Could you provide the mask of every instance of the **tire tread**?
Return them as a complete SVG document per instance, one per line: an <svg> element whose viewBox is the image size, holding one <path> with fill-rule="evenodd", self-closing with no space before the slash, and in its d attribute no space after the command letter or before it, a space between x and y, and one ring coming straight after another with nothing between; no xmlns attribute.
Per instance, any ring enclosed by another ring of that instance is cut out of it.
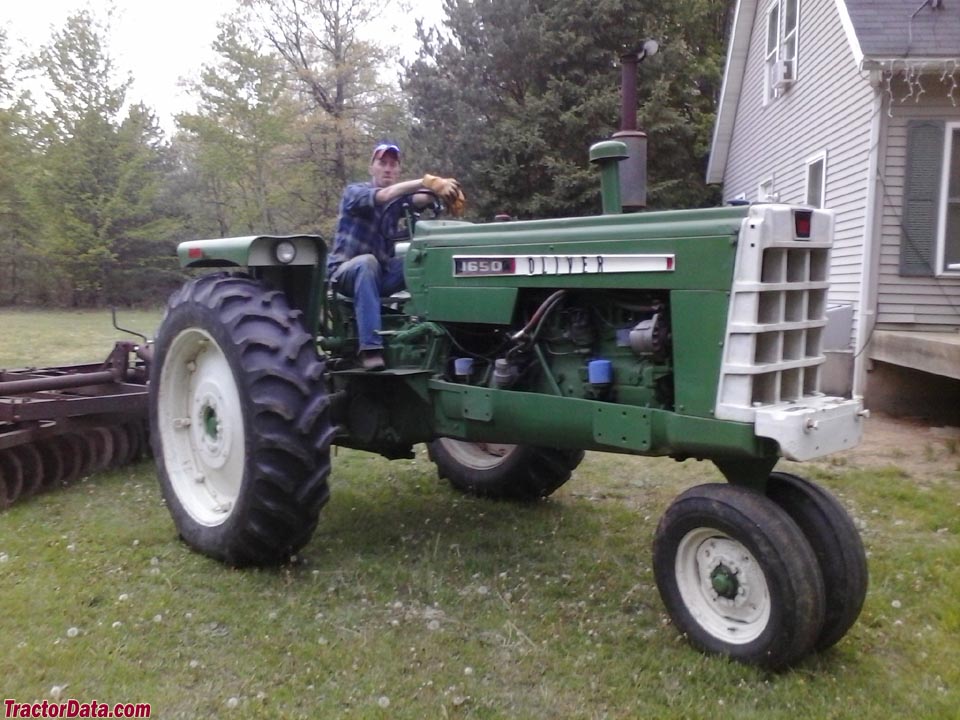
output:
<svg viewBox="0 0 960 720"><path fill-rule="evenodd" d="M284 562L308 542L316 526L320 510L328 500L329 450L332 437L323 361L317 356L314 340L302 327L300 312L289 307L283 292L268 290L250 278L237 275L212 274L187 283L170 297L166 317L182 308L203 307L233 343L223 351L234 356L239 367L236 380L249 425L244 483L234 513L218 532L196 532L182 507L178 512L173 490L161 480L181 535L199 551L234 565L269 565ZM165 473L159 432L154 428L151 435L161 476ZM152 387L159 386L161 362L154 363ZM151 393L151 421L156 423L155 401ZM171 340L161 327L157 342Z"/></svg>

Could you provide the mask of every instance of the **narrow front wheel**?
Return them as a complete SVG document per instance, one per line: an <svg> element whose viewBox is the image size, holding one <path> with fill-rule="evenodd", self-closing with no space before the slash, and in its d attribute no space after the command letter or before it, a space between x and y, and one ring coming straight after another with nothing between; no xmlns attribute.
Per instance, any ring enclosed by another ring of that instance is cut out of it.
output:
<svg viewBox="0 0 960 720"><path fill-rule="evenodd" d="M795 522L771 500L746 488L712 483L692 488L679 496L663 516L656 531L653 556L655 577L662 599L675 625L701 650L776 670L799 660L812 649L823 624L825 599L823 582L814 552Z"/></svg>
<svg viewBox="0 0 960 720"><path fill-rule="evenodd" d="M816 644L816 650L824 650L839 642L859 617L865 600L868 586L868 570L865 550L859 534L850 516L836 498L815 483L790 473L772 472L768 480L766 494L796 522L814 551L823 577L826 596L826 611L824 624Z"/></svg>

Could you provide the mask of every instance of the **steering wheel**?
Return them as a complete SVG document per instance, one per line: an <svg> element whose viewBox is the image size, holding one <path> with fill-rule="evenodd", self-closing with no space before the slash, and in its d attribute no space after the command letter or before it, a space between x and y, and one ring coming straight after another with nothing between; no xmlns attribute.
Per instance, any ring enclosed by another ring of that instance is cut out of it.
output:
<svg viewBox="0 0 960 720"><path fill-rule="evenodd" d="M379 234L390 243L411 241L415 225L424 211L428 210L432 211L434 217L438 217L446 210L439 196L430 189L420 189L415 193L401 196L392 200L384 206L377 229ZM388 220L393 216L399 206L398 220L405 217L407 221L405 229L401 229L398 222L397 232L390 232ZM423 208L417 208L413 203L413 195L427 195L431 197L431 203Z"/></svg>

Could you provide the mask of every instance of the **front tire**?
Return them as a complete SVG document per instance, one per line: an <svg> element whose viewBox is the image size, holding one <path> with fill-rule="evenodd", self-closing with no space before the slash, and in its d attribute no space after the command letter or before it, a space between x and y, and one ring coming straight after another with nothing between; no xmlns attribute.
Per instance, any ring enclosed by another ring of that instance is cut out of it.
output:
<svg viewBox="0 0 960 720"><path fill-rule="evenodd" d="M172 297L155 343L150 386L150 431L162 492L181 537L195 550L233 565L267 565L285 561L311 538L321 508L328 499L329 447L333 432L329 419L323 364L317 356L314 340L303 328L297 311L291 310L284 295L245 277L209 274L187 284Z"/></svg>
<svg viewBox="0 0 960 720"><path fill-rule="evenodd" d="M824 650L836 644L852 626L862 610L868 588L868 570L865 550L858 532L852 520L841 504L829 492L810 481L790 473L772 472L767 483L767 496L790 515L804 533L817 558L824 582L826 597L826 611L824 625L816 644L816 650Z"/></svg>
<svg viewBox="0 0 960 720"><path fill-rule="evenodd" d="M532 501L549 496L570 479L572 472L584 458L583 450L562 450L522 445L479 443L458 440L451 438L441 438L428 444L429 457L436 463L440 478L447 478L454 488L465 493L484 498Z"/></svg>
<svg viewBox="0 0 960 720"><path fill-rule="evenodd" d="M655 578L664 604L674 623L698 649L769 669L779 669L798 661L812 649L823 625L825 600L823 582L814 552L793 520L771 500L747 488L710 483L689 489L678 497L663 516L656 531L653 553Z"/></svg>

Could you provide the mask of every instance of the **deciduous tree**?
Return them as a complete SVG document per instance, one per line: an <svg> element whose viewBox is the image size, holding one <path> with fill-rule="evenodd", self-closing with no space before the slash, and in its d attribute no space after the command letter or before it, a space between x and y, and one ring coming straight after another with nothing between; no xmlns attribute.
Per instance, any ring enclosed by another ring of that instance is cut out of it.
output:
<svg viewBox="0 0 960 720"><path fill-rule="evenodd" d="M290 70L295 85L320 115L316 120L312 148L316 153L315 159L340 190L358 171L357 160L368 151L370 136L379 132L374 121L383 107L399 106L394 90L378 72L387 64L385 45L362 39L360 31L378 18L387 3L371 0L242 0L244 5L252 10L263 33Z"/></svg>
<svg viewBox="0 0 960 720"><path fill-rule="evenodd" d="M187 156L200 192L192 206L200 225L221 236L239 233L274 233L289 230L289 225L297 222L297 195L286 190L285 185L302 170L292 159L301 108L287 90L282 63L276 55L262 51L258 43L234 21L224 23L212 48L218 52L218 61L203 68L200 80L191 87L198 100L198 112L181 114L176 120L183 131L177 139Z"/></svg>

